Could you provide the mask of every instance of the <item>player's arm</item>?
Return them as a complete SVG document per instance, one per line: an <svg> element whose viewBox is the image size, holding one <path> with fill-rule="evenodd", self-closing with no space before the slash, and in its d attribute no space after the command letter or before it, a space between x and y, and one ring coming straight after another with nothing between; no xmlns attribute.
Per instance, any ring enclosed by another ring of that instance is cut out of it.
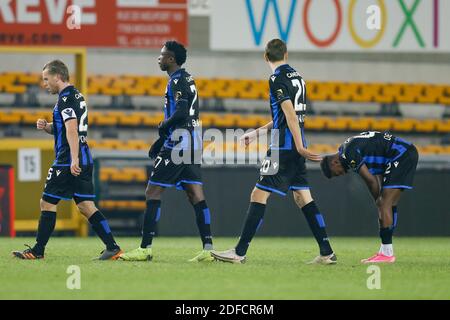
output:
<svg viewBox="0 0 450 320"><path fill-rule="evenodd" d="M186 121L189 115L189 108L187 90L183 85L185 84L180 81L178 84L173 87L173 95L176 101L176 108L173 114L167 119L161 122L159 126L160 134L167 135L170 129Z"/></svg>
<svg viewBox="0 0 450 320"><path fill-rule="evenodd" d="M39 130L43 130L49 134L53 134L53 123L48 123L46 119L38 119L37 122L37 129Z"/></svg>
<svg viewBox="0 0 450 320"><path fill-rule="evenodd" d="M273 128L273 121L271 121L265 125L250 132L246 133L240 137L240 142L241 144L246 146L250 144L250 143L254 141L261 131L265 131L270 130Z"/></svg>
<svg viewBox="0 0 450 320"><path fill-rule="evenodd" d="M366 165L362 164L358 172L365 182L371 194L375 201L377 200L380 195L381 189L381 185L379 182L378 178L370 173Z"/></svg>
<svg viewBox="0 0 450 320"><path fill-rule="evenodd" d="M67 140L70 148L71 160L71 171L72 175L77 176L82 172L79 166L79 143L78 128L78 124L77 119L73 118L65 122Z"/></svg>
<svg viewBox="0 0 450 320"><path fill-rule="evenodd" d="M281 107L285 116L288 126L292 134L295 144L297 150L300 155L309 160L318 162L322 160L322 156L311 152L304 147L302 141L302 137L299 125L299 121L293 105L291 100L285 100L281 103Z"/></svg>

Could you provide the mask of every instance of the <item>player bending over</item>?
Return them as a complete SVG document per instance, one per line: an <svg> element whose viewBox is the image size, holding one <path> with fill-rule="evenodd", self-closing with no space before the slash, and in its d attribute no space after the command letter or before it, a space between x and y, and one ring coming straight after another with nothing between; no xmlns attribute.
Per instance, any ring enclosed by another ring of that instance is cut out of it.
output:
<svg viewBox="0 0 450 320"><path fill-rule="evenodd" d="M378 210L379 220L379 234L382 243L378 253L366 259L360 261L364 263L391 263L395 262L392 240L394 230L397 225L397 205L403 190L412 189L414 175L418 161L418 152L414 145L387 132L383 133L377 132L364 132L359 135L349 138L339 148L338 153L324 157L321 163L321 167L325 176L329 178L344 175L351 169L356 172L362 177L375 201Z"/></svg>

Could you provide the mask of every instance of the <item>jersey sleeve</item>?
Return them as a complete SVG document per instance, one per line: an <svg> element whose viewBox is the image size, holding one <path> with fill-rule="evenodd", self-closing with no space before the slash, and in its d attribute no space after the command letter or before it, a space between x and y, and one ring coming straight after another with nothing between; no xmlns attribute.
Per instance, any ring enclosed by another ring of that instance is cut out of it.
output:
<svg viewBox="0 0 450 320"><path fill-rule="evenodd" d="M287 87L285 83L284 84L280 77L276 77L276 78L272 80L272 77L269 81L270 90L274 99L275 99L275 103L281 104L283 101L290 100L289 92Z"/></svg>
<svg viewBox="0 0 450 320"><path fill-rule="evenodd" d="M72 94L68 94L70 95L60 97L58 101L58 109L61 114L62 117L64 122L65 122L72 119L77 119L77 116L75 111L78 106L77 105L78 103L75 98Z"/></svg>
<svg viewBox="0 0 450 320"><path fill-rule="evenodd" d="M350 144L344 144L339 148L339 152L340 156L347 168L347 169L351 169L356 172L359 172L359 170L364 163L364 159L362 155L360 150L353 144L349 143Z"/></svg>
<svg viewBox="0 0 450 320"><path fill-rule="evenodd" d="M188 95L189 85L186 80L182 78L184 77L179 77L181 78L171 80L172 83L171 86L172 93L177 107L187 107L189 99L189 93Z"/></svg>

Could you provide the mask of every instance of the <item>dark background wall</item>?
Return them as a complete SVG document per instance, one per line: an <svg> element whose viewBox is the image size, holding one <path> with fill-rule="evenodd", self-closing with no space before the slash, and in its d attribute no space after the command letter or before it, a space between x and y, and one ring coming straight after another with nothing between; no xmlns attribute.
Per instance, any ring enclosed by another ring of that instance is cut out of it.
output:
<svg viewBox="0 0 450 320"><path fill-rule="evenodd" d="M351 173L343 177L330 180L324 178L319 170L309 170L309 179L313 196L325 218L329 236L377 236L378 232L377 212L373 201L364 183L358 175ZM416 172L414 190L404 192L399 205L399 221L396 235L405 236L450 236L450 170L421 169ZM212 217L212 229L215 236L239 236L245 218L251 191L259 177L257 168L251 167L233 168L229 167L203 168L204 188L208 205L210 206ZM258 236L310 236L311 234L301 211L295 204L290 193L286 198L273 193L269 200L263 225L258 232ZM197 235L193 208L189 204L184 192L168 189L163 197L162 212L158 232L163 236L193 236Z"/></svg>

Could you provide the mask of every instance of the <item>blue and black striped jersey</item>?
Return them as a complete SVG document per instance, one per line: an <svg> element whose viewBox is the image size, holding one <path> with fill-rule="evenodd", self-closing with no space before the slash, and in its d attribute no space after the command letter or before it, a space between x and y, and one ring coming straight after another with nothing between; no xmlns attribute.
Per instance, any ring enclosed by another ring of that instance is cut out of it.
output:
<svg viewBox="0 0 450 320"><path fill-rule="evenodd" d="M356 136L348 138L339 148L339 154L342 162L347 169L351 169L358 173L362 165L365 164L368 168L370 173L374 175L383 174L385 171L388 164L397 160L405 153L412 144L387 132L382 133L371 131L369 132L364 132Z"/></svg>
<svg viewBox="0 0 450 320"><path fill-rule="evenodd" d="M200 133L194 128L199 127L199 104L198 93L194 79L183 67L170 75L170 78L166 88L165 96L164 115L165 120L169 119L175 112L179 102L186 102L182 104L188 108L188 115L184 121L171 128L170 128L168 137L165 142L164 147L171 149L175 147L185 150L188 148L201 149ZM184 133L182 134L181 139L177 138L173 139L173 132L178 129L183 129ZM190 138L185 136L190 134Z"/></svg>
<svg viewBox="0 0 450 320"><path fill-rule="evenodd" d="M273 129L272 133L271 148L281 150L296 150L295 144L290 130L289 130L285 116L281 106L282 102L286 100L290 100L294 107L299 120L299 125L302 135L303 141L303 147L307 147L306 140L304 134L304 120L306 112L306 83L297 71L287 64L285 64L278 67L273 75L269 78L270 96L270 105L273 122Z"/></svg>
<svg viewBox="0 0 450 320"><path fill-rule="evenodd" d="M88 165L94 163L87 142L88 118L87 106L86 102L82 94L73 86L68 86L59 93L58 101L53 110L53 131L55 144L54 148L55 152L55 160L54 165L65 166L70 166L71 160L70 147L67 140L65 122L72 119L76 119L79 139L79 161L80 165Z"/></svg>

